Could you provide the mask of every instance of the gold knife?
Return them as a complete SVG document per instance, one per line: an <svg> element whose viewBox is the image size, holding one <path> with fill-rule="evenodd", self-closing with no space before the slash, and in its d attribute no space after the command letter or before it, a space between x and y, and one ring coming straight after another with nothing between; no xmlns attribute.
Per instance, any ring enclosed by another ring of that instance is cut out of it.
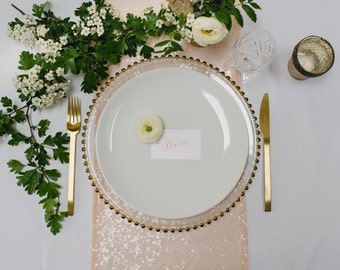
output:
<svg viewBox="0 0 340 270"><path fill-rule="evenodd" d="M271 179L271 170L270 147L270 116L269 97L268 93L265 93L262 100L261 104L260 113L260 126L261 132L263 136L264 144L263 142L264 148L263 152L264 158L264 211L269 212L271 211L272 198Z"/></svg>

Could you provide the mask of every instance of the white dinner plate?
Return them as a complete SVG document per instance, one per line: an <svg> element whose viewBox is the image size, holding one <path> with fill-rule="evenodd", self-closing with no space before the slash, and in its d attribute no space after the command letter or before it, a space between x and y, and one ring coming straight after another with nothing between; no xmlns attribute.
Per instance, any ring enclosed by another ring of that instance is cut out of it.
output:
<svg viewBox="0 0 340 270"><path fill-rule="evenodd" d="M150 220L158 219L165 220L187 220L211 212L228 197L240 182L248 179L252 170L255 157L255 142L256 136L253 120L247 104L233 83L221 73L204 63L184 58L165 57L142 62L130 67L109 82L102 89L101 94L96 100L90 113L86 137L86 150L91 173L102 194L114 207L138 220L148 216ZM164 130L160 139L152 144L143 142L136 136L136 128L138 120L141 116L150 114L159 116L163 122Z"/></svg>

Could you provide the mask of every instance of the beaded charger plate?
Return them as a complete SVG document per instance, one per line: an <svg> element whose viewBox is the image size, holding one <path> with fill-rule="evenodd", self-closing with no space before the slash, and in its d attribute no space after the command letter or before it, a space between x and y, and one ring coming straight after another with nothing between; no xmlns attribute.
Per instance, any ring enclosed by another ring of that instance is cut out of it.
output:
<svg viewBox="0 0 340 270"><path fill-rule="evenodd" d="M205 62L185 57L157 57L150 60L143 60L128 67L115 75L98 90L85 120L83 146L86 169L93 186L107 205L117 214L131 223L157 231L181 231L209 224L225 214L240 201L252 180L258 159L258 133L256 119L247 98L231 78ZM142 115L158 115L163 123L163 133L158 141L151 143L145 143L138 138L136 131L137 122Z"/></svg>

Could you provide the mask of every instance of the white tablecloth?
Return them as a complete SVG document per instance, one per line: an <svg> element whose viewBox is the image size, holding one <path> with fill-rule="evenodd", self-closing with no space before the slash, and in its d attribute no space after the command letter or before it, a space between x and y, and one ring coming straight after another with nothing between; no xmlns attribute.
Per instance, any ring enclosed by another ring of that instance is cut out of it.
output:
<svg viewBox="0 0 340 270"><path fill-rule="evenodd" d="M340 202L340 138L339 104L340 96L340 68L336 60L332 69L326 74L319 78L300 81L291 78L287 70L287 62L296 43L305 36L313 34L322 36L332 43L336 54L340 51L340 38L338 33L340 2L336 0L315 1L271 1L257 0L263 10L258 12L258 21L256 25L267 29L275 36L278 46L277 55L270 67L258 74L252 81L245 85L244 89L257 113L263 92L269 92L271 104L273 200L272 212L264 213L263 206L261 166L253 184L247 194L249 239L248 244L249 270L294 270L340 269L340 213L338 209ZM92 188L82 165L83 159L78 155L77 179L86 179L77 181L75 215L64 222L62 232L56 236L51 235L43 220L43 212L38 204L39 198L32 196L27 196L21 188L17 187L14 174L9 173L6 163L9 158L17 158L23 149L9 147L0 138L0 165L1 179L0 200L1 204L0 219L0 260L2 269L34 269L53 270L90 269L90 261ZM18 57L23 48L6 36L7 22L21 15L9 6L12 1L6 0L2 3L0 19L1 96L8 95L16 97L12 83L13 76L17 73ZM52 0L53 10L62 16L72 16L72 11L81 4L81 0L58 1ZM55 110L66 111L65 103L43 113L55 123L57 131L65 126L65 120ZM14 3L26 12L30 12L33 1L17 0ZM81 94L84 111L92 100L85 94ZM67 188L67 165L59 168L65 176L61 183ZM78 91L80 79L73 84L73 91ZM63 195L66 210L66 190ZM254 26L247 19L246 26ZM78 153L82 153L78 144ZM45 2L40 0L35 3Z"/></svg>

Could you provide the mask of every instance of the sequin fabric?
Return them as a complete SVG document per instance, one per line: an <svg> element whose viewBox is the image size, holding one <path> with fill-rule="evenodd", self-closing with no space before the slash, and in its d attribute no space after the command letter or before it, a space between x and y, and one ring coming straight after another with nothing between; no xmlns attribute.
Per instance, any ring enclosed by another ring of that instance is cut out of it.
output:
<svg viewBox="0 0 340 270"><path fill-rule="evenodd" d="M142 228L131 223L117 215L94 193L93 204L93 224L92 231L93 235L92 244L92 270L111 270L168 269L204 270L211 269L234 269L244 270L248 269L247 250L247 220L245 198L244 202L240 202L230 213L209 225L195 230L171 233L150 231L146 228Z"/></svg>

